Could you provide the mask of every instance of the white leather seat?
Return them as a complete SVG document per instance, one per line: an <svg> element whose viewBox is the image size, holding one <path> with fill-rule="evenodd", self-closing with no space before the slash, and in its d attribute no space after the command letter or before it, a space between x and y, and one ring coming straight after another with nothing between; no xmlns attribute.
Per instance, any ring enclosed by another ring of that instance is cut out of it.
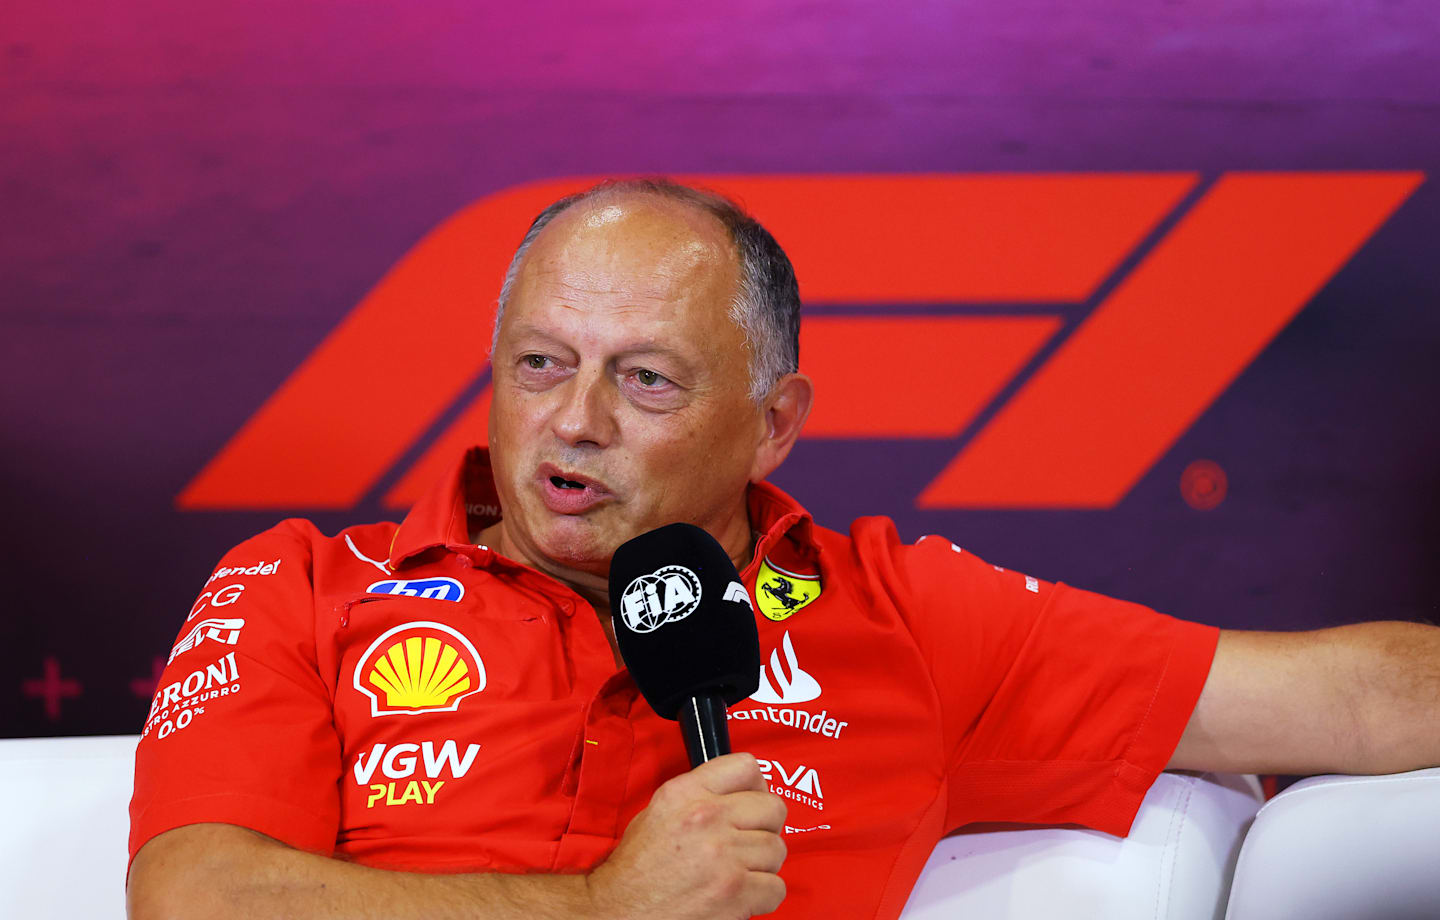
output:
<svg viewBox="0 0 1440 920"><path fill-rule="evenodd" d="M1048 828L956 835L941 842L916 888L905 915L909 920L949 918L1100 917L1116 920L1143 915L1130 907L1149 906L1145 918L1218 917L1208 906L1222 899L1239 833L1258 805L1258 790L1248 778L1164 774L1147 797L1130 838L1124 840L1096 832ZM6 820L0 823L0 901L13 909L13 916L36 920L83 917L95 920L121 920L135 736L0 740L0 786L13 791Z"/></svg>
<svg viewBox="0 0 1440 920"><path fill-rule="evenodd" d="M1232 868L1229 920L1274 920L1278 918L1403 920L1440 917L1440 874L1433 867L1440 844L1440 768L1382 777L1317 777L1297 784L1262 808L1242 849L1239 843L1261 800L1253 777L1162 774L1147 796L1128 839L1078 829L1042 828L954 834L936 848L905 908L905 920L1040 918L1215 920L1223 914ZM135 735L115 737L0 740L0 787L11 792L0 827L0 902L4 915L31 920L121 920Z"/></svg>
<svg viewBox="0 0 1440 920"><path fill-rule="evenodd" d="M1260 810L1242 848L1230 895L1228 920L1358 920L1415 920L1440 918L1440 768L1383 776L1321 776L1302 780L1275 797Z"/></svg>
<svg viewBox="0 0 1440 920"><path fill-rule="evenodd" d="M1246 828L1263 800L1258 782L1251 776L1163 773L1149 791L1128 837L1122 839L1102 832L1067 828L1039 828L955 834L943 839L931 856L902 916L907 920L959 920L963 918L1138 920L1217 920L1223 916L1229 882Z"/></svg>

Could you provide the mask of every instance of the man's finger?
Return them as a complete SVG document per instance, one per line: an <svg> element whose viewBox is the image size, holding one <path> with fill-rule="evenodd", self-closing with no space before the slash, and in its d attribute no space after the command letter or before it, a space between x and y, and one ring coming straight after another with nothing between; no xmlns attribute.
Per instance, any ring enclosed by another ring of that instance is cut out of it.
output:
<svg viewBox="0 0 1440 920"><path fill-rule="evenodd" d="M777 873L783 864L788 852L786 845L779 834L758 830L739 831L735 837L734 848L736 856L747 869L753 871Z"/></svg>
<svg viewBox="0 0 1440 920"><path fill-rule="evenodd" d="M749 915L754 916L771 913L779 907L786 895L786 884L777 874L751 871L747 875L745 886L745 900Z"/></svg>
<svg viewBox="0 0 1440 920"><path fill-rule="evenodd" d="M726 815L732 826L738 829L764 831L778 834L783 828L788 811L784 801L771 793L752 790L745 790L728 795L726 801Z"/></svg>
<svg viewBox="0 0 1440 920"><path fill-rule="evenodd" d="M749 790L764 791L765 785L754 755L738 752L715 758L693 769L690 774L709 792L720 795Z"/></svg>

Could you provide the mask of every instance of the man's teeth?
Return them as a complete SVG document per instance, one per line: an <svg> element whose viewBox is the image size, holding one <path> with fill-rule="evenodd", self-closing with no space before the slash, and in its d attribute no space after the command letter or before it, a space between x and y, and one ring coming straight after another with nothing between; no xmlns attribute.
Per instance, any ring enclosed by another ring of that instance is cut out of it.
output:
<svg viewBox="0 0 1440 920"><path fill-rule="evenodd" d="M557 476L552 476L550 480L557 488L576 489L585 489L584 484L578 482L567 480Z"/></svg>

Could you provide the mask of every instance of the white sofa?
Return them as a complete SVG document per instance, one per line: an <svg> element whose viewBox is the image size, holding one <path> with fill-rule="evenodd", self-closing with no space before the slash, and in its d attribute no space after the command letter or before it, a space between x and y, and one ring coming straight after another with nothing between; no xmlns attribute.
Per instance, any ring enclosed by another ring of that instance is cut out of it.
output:
<svg viewBox="0 0 1440 920"><path fill-rule="evenodd" d="M124 736L23 739L0 739L0 787L10 792L0 833L0 916L38 920L84 919L119 920L125 916L123 891L127 858L128 806L133 784L133 755L139 736Z"/></svg>
<svg viewBox="0 0 1440 920"><path fill-rule="evenodd" d="M1303 779L1263 805L1247 834L1230 891L1227 920L1435 920L1440 917L1440 767L1384 776L1326 776Z"/></svg>
<svg viewBox="0 0 1440 920"><path fill-rule="evenodd" d="M943 840L933 853L905 908L905 920L949 920L953 918L1083 918L1167 920L1282 920L1289 917L1323 920L1440 918L1440 875L1435 866L1440 849L1440 768L1382 777L1317 777L1300 782L1262 807L1258 784L1250 777L1164 773L1149 792L1129 837L1123 839L1083 829L1045 828L958 833ZM0 834L0 914L31 920L118 920L124 916L123 891L134 736L0 740L0 787L11 791Z"/></svg>
<svg viewBox="0 0 1440 920"><path fill-rule="evenodd" d="M1149 791L1127 838L1095 831L1045 827L954 834L939 842L913 891L904 915L907 920L951 920L957 918L1092 918L1108 920L1215 920L1224 916L1226 896L1245 832L1263 799L1255 777L1163 773Z"/></svg>

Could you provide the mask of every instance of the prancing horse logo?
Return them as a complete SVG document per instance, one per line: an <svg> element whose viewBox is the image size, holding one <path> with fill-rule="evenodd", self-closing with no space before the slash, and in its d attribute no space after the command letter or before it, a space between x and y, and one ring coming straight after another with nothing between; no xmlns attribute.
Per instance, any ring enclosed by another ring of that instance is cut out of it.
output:
<svg viewBox="0 0 1440 920"><path fill-rule="evenodd" d="M763 585L762 589L781 604L786 611L792 611L801 604L802 599L796 597L791 593L794 587L793 583L782 576L776 575L772 581Z"/></svg>
<svg viewBox="0 0 1440 920"><path fill-rule="evenodd" d="M818 575L804 575L778 567L767 558L762 561L756 580L756 598L760 612L771 621L782 621L816 599L821 593L822 586Z"/></svg>

